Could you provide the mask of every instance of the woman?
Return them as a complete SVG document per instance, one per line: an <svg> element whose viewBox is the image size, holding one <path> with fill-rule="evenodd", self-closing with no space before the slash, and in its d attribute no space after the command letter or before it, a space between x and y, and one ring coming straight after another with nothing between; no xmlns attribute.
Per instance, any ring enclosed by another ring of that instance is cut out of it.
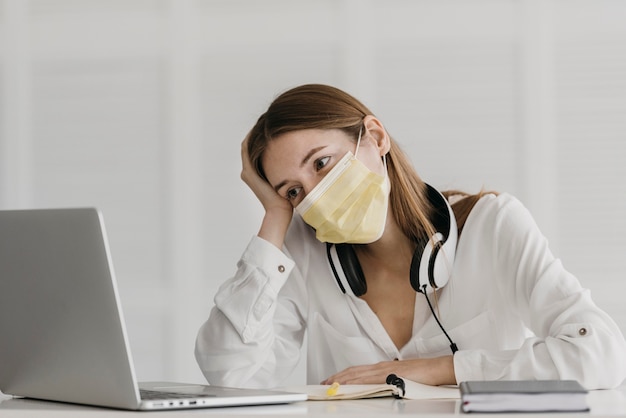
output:
<svg viewBox="0 0 626 418"><path fill-rule="evenodd" d="M453 384L468 380L529 379L576 379L589 389L615 387L626 378L626 342L614 321L591 301L589 294L552 254L529 212L509 194L445 192L443 196L421 180L378 118L359 101L339 89L322 85L303 85L281 94L260 117L242 144L242 178L261 202L266 212L257 236L253 237L241 258L235 276L220 286L210 317L200 329L196 344L196 359L210 384L244 387L278 387L297 365L306 330L307 336L307 379L309 383L382 383L390 373L430 385Z"/></svg>

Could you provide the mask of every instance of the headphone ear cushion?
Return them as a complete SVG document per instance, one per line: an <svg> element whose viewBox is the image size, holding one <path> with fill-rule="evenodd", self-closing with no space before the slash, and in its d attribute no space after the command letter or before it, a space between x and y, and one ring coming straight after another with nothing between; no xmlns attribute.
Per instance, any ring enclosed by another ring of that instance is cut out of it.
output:
<svg viewBox="0 0 626 418"><path fill-rule="evenodd" d="M367 286L364 274L352 245L348 244L335 244L338 257L340 261L343 272L354 295L358 297L364 295L367 291Z"/></svg>
<svg viewBox="0 0 626 418"><path fill-rule="evenodd" d="M443 195L426 183L427 196L434 209L431 219L436 232L430 239L418 242L412 259L410 271L410 281L412 286L416 291L424 293L442 287L448 282L451 272L451 268L455 255L458 234L456 222L452 208Z"/></svg>
<svg viewBox="0 0 626 418"><path fill-rule="evenodd" d="M438 260L439 251L442 247L441 241L437 241L433 246L431 255L430 255L428 263L428 276L430 285L434 290L444 285L448 280L446 276L445 279L440 272L436 272L435 270Z"/></svg>
<svg viewBox="0 0 626 418"><path fill-rule="evenodd" d="M416 246L416 249L413 255L410 267L410 282L412 287L415 291L423 293L424 289L423 285L427 284L423 278L420 278L420 267L422 262L422 258L426 243L419 241Z"/></svg>

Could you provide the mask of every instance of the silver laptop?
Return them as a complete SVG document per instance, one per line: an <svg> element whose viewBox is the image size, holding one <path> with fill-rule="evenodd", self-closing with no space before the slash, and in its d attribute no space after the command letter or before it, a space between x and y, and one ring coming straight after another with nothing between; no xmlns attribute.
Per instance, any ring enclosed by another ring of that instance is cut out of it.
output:
<svg viewBox="0 0 626 418"><path fill-rule="evenodd" d="M8 395L124 409L156 410L161 409L215 407L288 403L306 400L306 394L263 390L225 388L210 385L180 384L165 382L137 383L130 351L102 214L95 208L0 210L0 391Z"/></svg>

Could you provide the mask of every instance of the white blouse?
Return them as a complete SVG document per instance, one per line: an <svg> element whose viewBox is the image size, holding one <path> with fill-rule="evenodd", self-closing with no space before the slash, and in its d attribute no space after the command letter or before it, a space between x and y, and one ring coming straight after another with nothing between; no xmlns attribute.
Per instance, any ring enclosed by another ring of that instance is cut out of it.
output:
<svg viewBox="0 0 626 418"><path fill-rule="evenodd" d="M456 382L471 380L526 379L576 379L589 389L616 387L626 378L626 342L616 323L593 303L589 293L549 250L548 243L528 211L517 199L507 194L489 194L480 199L468 217L459 240L451 279L440 291L438 302L441 323L460 350L453 356ZM279 387L298 364L305 331L307 335L307 382L313 385L350 366L376 363L388 360L433 357L450 354L450 344L433 317L422 294L416 292L412 339L400 350L396 347L379 320L366 302L339 289L328 262L325 244L318 242L310 228L295 214L282 251L260 238L254 236L240 259L236 275L221 286L215 298L215 307L199 331L196 343L196 359L207 380L214 385L242 387Z"/></svg>

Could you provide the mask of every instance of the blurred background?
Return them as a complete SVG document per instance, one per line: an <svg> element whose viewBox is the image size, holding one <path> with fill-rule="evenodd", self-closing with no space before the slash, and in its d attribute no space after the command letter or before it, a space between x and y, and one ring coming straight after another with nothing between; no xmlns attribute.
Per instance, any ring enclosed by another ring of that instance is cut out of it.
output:
<svg viewBox="0 0 626 418"><path fill-rule="evenodd" d="M260 225L263 209L240 179L240 143L248 130L276 95L301 83L328 83L346 90L369 106L412 159L421 177L440 189L455 188L475 192L483 188L513 193L527 205L550 241L553 250L626 332L626 311L620 298L626 288L626 2L621 0L119 0L0 0L0 209L81 206L96 206L104 212L138 379L204 382L193 355L196 331L209 314L217 287L234 273L239 256ZM304 383L304 365L292 376L293 382Z"/></svg>

